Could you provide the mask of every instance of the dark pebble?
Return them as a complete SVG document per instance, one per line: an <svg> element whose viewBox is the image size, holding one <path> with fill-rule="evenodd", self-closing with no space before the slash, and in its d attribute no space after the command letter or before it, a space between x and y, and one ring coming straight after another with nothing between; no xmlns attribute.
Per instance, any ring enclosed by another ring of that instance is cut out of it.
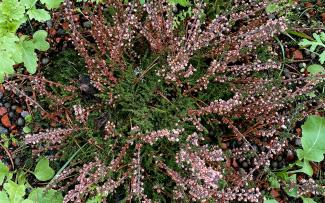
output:
<svg viewBox="0 0 325 203"><path fill-rule="evenodd" d="M311 58L314 59L316 58L316 54L315 53L311 53Z"/></svg>
<svg viewBox="0 0 325 203"><path fill-rule="evenodd" d="M18 118L17 122L16 122L18 126L24 126L25 122L24 118L20 117L21 118Z"/></svg>
<svg viewBox="0 0 325 203"><path fill-rule="evenodd" d="M65 35L65 31L62 29L58 29L57 34L60 35Z"/></svg>
<svg viewBox="0 0 325 203"><path fill-rule="evenodd" d="M278 162L274 161L271 163L271 165L274 169L278 168Z"/></svg>
<svg viewBox="0 0 325 203"><path fill-rule="evenodd" d="M295 145L297 146L301 146L301 139L300 138L296 138L295 141Z"/></svg>
<svg viewBox="0 0 325 203"><path fill-rule="evenodd" d="M0 107L4 106L2 102L0 102Z"/></svg>
<svg viewBox="0 0 325 203"><path fill-rule="evenodd" d="M0 93L0 99L4 98L3 97L3 93L1 91Z"/></svg>
<svg viewBox="0 0 325 203"><path fill-rule="evenodd" d="M12 107L11 105L11 110L15 111L17 108L16 104L15 106L14 104Z"/></svg>
<svg viewBox="0 0 325 203"><path fill-rule="evenodd" d="M42 58L41 63L44 65L48 64L50 60L49 58Z"/></svg>
<svg viewBox="0 0 325 203"><path fill-rule="evenodd" d="M27 111L22 111L21 114L22 117L24 118L29 115L29 112Z"/></svg>
<svg viewBox="0 0 325 203"><path fill-rule="evenodd" d="M7 102L7 103L4 104L4 105L6 108L10 108L11 104Z"/></svg>
<svg viewBox="0 0 325 203"><path fill-rule="evenodd" d="M8 113L8 114L10 118L14 118L15 117L15 113L11 111Z"/></svg>
<svg viewBox="0 0 325 203"><path fill-rule="evenodd" d="M248 168L249 166L248 162L244 161L243 163L242 161L242 167L244 168Z"/></svg>
<svg viewBox="0 0 325 203"><path fill-rule="evenodd" d="M277 160L280 161L284 160L283 159L283 157L282 156L278 156Z"/></svg>
<svg viewBox="0 0 325 203"><path fill-rule="evenodd" d="M305 54L309 56L311 53L309 50L305 50L305 52L304 50Z"/></svg>
<svg viewBox="0 0 325 203"><path fill-rule="evenodd" d="M0 126L0 134L7 134L8 133L8 129L4 128L5 127Z"/></svg>

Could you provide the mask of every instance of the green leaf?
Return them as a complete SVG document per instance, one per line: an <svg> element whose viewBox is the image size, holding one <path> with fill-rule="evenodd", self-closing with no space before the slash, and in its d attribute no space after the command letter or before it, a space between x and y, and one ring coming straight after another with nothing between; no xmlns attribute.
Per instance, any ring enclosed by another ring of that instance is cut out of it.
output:
<svg viewBox="0 0 325 203"><path fill-rule="evenodd" d="M289 196L294 197L298 197L298 187L296 186L292 187L287 187L286 186L285 191ZM294 184L298 181L296 179L296 174L293 174L293 175L286 177L285 181L289 184L289 185Z"/></svg>
<svg viewBox="0 0 325 203"><path fill-rule="evenodd" d="M31 133L31 131L32 131L30 127L26 126L23 128L23 132L26 134Z"/></svg>
<svg viewBox="0 0 325 203"><path fill-rule="evenodd" d="M27 13L30 18L31 19L35 19L35 20L40 22L44 22L51 19L51 17L48 11L47 11L43 9L39 9L33 8L29 10L28 9Z"/></svg>
<svg viewBox="0 0 325 203"><path fill-rule="evenodd" d="M25 118L25 120L27 123L31 123L33 119L32 115L28 114L30 115L27 115Z"/></svg>
<svg viewBox="0 0 325 203"><path fill-rule="evenodd" d="M51 179L54 176L55 172L49 165L49 160L45 158L41 158L38 162L35 168L34 173L34 174L38 180L43 181L47 181Z"/></svg>
<svg viewBox="0 0 325 203"><path fill-rule="evenodd" d="M277 178L275 177L271 177L268 179L270 183L270 186L273 188L280 188L280 184Z"/></svg>
<svg viewBox="0 0 325 203"><path fill-rule="evenodd" d="M62 2L63 4L64 0L40 0L41 2L41 3L45 4L48 9L53 9L58 8L61 4Z"/></svg>
<svg viewBox="0 0 325 203"><path fill-rule="evenodd" d="M263 201L265 202L263 203L277 203L279 202L274 199L268 199Z"/></svg>
<svg viewBox="0 0 325 203"><path fill-rule="evenodd" d="M325 60L325 51L324 51L318 56L320 57L319 60L321 64L324 64Z"/></svg>
<svg viewBox="0 0 325 203"><path fill-rule="evenodd" d="M10 202L14 203L23 201L22 200L24 195L25 195L25 191L26 187L22 184L17 184L14 182L10 180L6 183L5 183L3 187L6 191L9 197L10 201Z"/></svg>
<svg viewBox="0 0 325 203"><path fill-rule="evenodd" d="M38 30L38 31L34 33L33 37L33 41L35 49L38 49L40 51L44 51L48 50L50 46L48 42L46 40L48 34L47 33L45 30Z"/></svg>
<svg viewBox="0 0 325 203"><path fill-rule="evenodd" d="M29 9L35 6L35 3L38 1L34 0L20 0L20 3L25 6L26 9Z"/></svg>
<svg viewBox="0 0 325 203"><path fill-rule="evenodd" d="M14 61L9 54L9 53L1 51L0 52L0 82L2 82L4 81L4 77L15 73L13 66L15 63Z"/></svg>
<svg viewBox="0 0 325 203"><path fill-rule="evenodd" d="M0 202L7 203L5 202L9 202L9 199L7 193L4 191L0 191Z"/></svg>
<svg viewBox="0 0 325 203"><path fill-rule="evenodd" d="M47 191L44 190L46 189L40 188L35 188L37 189L33 189L31 193L29 194L28 199L32 201L34 203L62 203L63 201L63 197L61 193L55 190L51 189Z"/></svg>
<svg viewBox="0 0 325 203"><path fill-rule="evenodd" d="M184 7L188 6L190 3L188 0L169 0L170 3L174 4L178 4Z"/></svg>
<svg viewBox="0 0 325 203"><path fill-rule="evenodd" d="M324 158L323 154L325 153L325 118L323 118L319 116L309 116L306 121L302 127L302 138L301 140L303 149L301 150L297 150L297 152L299 159L303 159L309 161L321 162Z"/></svg>
<svg viewBox="0 0 325 203"><path fill-rule="evenodd" d="M307 67L307 71L313 75L315 75L319 73L323 73L321 74L325 73L325 71L324 67L318 64L313 64Z"/></svg>
<svg viewBox="0 0 325 203"><path fill-rule="evenodd" d="M3 182L5 178L5 177L9 175L9 169L4 163L0 162L0 184L1 186Z"/></svg>
<svg viewBox="0 0 325 203"><path fill-rule="evenodd" d="M277 4L278 3L272 3L268 4L265 10L267 14L270 14L275 12L278 11L279 7Z"/></svg>
<svg viewBox="0 0 325 203"><path fill-rule="evenodd" d="M302 172L310 176L314 175L313 174L313 170L309 162L305 160L304 162L299 161L298 160L296 164L301 167L302 167L301 169L296 171L297 172Z"/></svg>
<svg viewBox="0 0 325 203"><path fill-rule="evenodd" d="M145 4L146 0L140 0L140 4L143 5Z"/></svg>
<svg viewBox="0 0 325 203"><path fill-rule="evenodd" d="M303 203L318 203L316 202L312 199L311 198L307 198L301 197L301 198L303 201Z"/></svg>
<svg viewBox="0 0 325 203"><path fill-rule="evenodd" d="M37 68L37 63L38 59L36 54L34 50L35 50L34 45L35 44L31 41L22 41L20 45L21 49L23 62L26 68L29 73L33 74L36 72Z"/></svg>

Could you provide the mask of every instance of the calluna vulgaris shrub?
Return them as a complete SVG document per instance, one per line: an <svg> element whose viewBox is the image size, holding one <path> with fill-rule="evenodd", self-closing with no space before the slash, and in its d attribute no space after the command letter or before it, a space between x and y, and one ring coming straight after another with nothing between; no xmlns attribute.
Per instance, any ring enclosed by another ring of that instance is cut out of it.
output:
<svg viewBox="0 0 325 203"><path fill-rule="evenodd" d="M302 118L320 108L324 107L324 103L313 108L308 107L313 101L304 95L314 90L321 79L317 77L281 77L281 66L274 51L273 38L286 30L288 25L284 18L270 18L264 11L268 1L248 1L234 0L229 11L213 16L205 14L206 5L200 1L194 1L191 15L179 27L172 26L177 12L174 7L164 0L150 1L142 5L137 0L125 5L118 0L107 0L100 4L86 3L76 5L74 1L64 0L62 14L70 25L71 39L78 53L85 61L91 84L82 87L83 92L95 88L92 102L83 102L74 105L73 109L77 123L68 127L26 136L25 143L36 146L64 144L72 140L88 143L84 154L88 154L84 159L74 162L55 178L48 187L64 190L68 190L64 198L64 202L81 202L95 196L108 202L126 199L144 202L173 201L188 202L210 200L217 202L227 202L238 201L259 202L264 201L262 191L269 187L266 183L259 181L259 177L266 176L271 160L284 151L293 137L287 133L295 124L295 120ZM65 104L66 100L72 101L76 94L76 85L63 87L72 96L65 100L56 97L48 92L47 85L61 88L60 84L51 82L40 76L25 76L33 85L34 90L42 95L55 99L57 106ZM260 58L259 49L261 45L267 47L267 55ZM8 82L4 85L8 89L14 90L18 83ZM84 21L92 22L90 28L80 25ZM238 164L245 162L249 166L239 170Z"/></svg>

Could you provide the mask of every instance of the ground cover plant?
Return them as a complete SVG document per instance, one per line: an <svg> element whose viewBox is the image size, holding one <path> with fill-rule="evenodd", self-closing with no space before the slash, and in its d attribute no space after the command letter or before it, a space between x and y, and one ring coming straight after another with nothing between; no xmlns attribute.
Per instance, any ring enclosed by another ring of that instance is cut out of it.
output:
<svg viewBox="0 0 325 203"><path fill-rule="evenodd" d="M2 9L6 4L25 5L19 12L23 20L8 34L16 39L12 41L16 48L30 43L30 53L33 57L32 71L26 60L19 60L25 49L13 50L4 45L0 53L7 54L0 70L4 79L0 89L1 142L0 183L0 202L20 203L55 202L227 202L324 202L325 105L324 68L324 5L321 1L262 0L258 1L238 0L221 1L175 0L159 0L123 1L119 0L83 1L62 0L52 1L2 0L0 4L0 15L13 15ZM15 20L15 16L0 22L5 27ZM9 42L0 30L0 44ZM36 11L45 18L35 16Z"/></svg>

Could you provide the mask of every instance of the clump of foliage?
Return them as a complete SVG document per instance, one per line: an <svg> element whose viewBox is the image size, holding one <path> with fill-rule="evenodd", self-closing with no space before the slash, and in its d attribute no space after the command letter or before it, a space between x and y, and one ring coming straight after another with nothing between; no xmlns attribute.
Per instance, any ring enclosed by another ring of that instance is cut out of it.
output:
<svg viewBox="0 0 325 203"><path fill-rule="evenodd" d="M4 77L15 73L14 65L23 63L29 73L34 74L37 68L37 56L35 50L45 51L49 48L49 44L46 42L47 32L43 30L39 30L34 33L32 38L25 35L17 35L17 31L22 25L27 23L33 19L40 22L44 22L51 19L49 12L42 8L38 8L37 3L39 1L31 0L4 0L0 2L0 55L1 59L0 66L0 82L4 82ZM61 0L47 1L49 0L40 0L40 2L45 4L48 9L57 8L60 4Z"/></svg>
<svg viewBox="0 0 325 203"><path fill-rule="evenodd" d="M10 172L8 167L4 163L0 162L0 185L3 185L3 189L0 193L0 201L8 203L31 203L48 202L61 203L63 200L62 194L59 192L52 189L47 190L44 188L31 188L31 187L27 180L27 173L22 170L18 170L15 172ZM33 173L38 180L43 181L47 181L54 177L54 171L49 165L49 159L41 158L38 162ZM27 188L32 189L27 196L26 192Z"/></svg>

